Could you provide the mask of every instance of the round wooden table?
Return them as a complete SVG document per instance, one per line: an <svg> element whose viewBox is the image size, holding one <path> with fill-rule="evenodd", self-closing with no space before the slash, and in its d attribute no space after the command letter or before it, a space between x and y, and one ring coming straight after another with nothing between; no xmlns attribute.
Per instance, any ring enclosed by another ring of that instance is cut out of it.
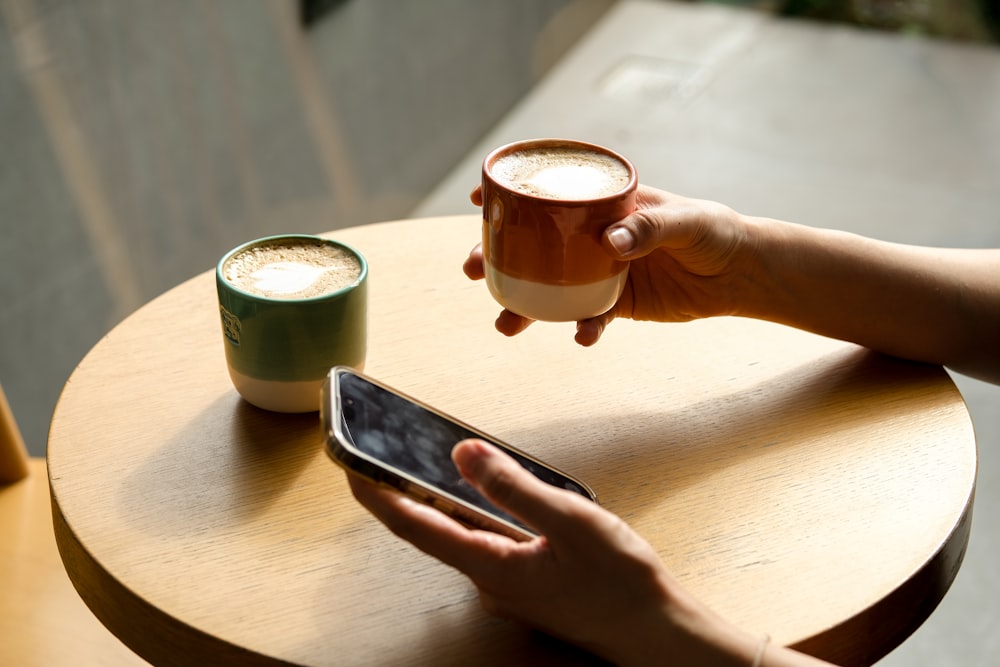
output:
<svg viewBox="0 0 1000 667"><path fill-rule="evenodd" d="M746 628L841 664L870 664L904 640L933 610L957 574L969 536L977 461L973 429L962 398L944 369L890 359L855 346L753 319L719 318L676 325L616 321L592 349L575 345L573 324L538 324L510 339L492 328L498 309L482 284L466 280L459 267L479 235L478 215L379 223L330 234L361 249L370 262L370 344L366 372L590 482L607 508L621 515L652 543L681 582L725 617ZM286 416L255 409L238 398L227 375L212 272L206 272L163 294L117 326L87 355L70 378L55 410L47 451L57 539L69 576L101 622L152 664L463 665L587 664L591 657L535 632L482 613L474 590L462 576L398 540L354 502L342 472L324 454L317 414Z"/></svg>

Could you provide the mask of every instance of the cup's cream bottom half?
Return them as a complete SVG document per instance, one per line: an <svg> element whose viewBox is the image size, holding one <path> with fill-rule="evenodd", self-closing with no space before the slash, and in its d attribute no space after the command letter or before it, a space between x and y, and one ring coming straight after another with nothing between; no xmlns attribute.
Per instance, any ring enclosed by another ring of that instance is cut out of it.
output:
<svg viewBox="0 0 1000 667"><path fill-rule="evenodd" d="M628 274L628 267L612 277L597 282L575 285L553 285L514 278L496 269L488 262L484 262L485 275L488 288L495 300L507 309L515 313L535 320L557 322L582 320L602 314L613 306L623 290Z"/></svg>
<svg viewBox="0 0 1000 667"><path fill-rule="evenodd" d="M304 413L318 411L320 407L321 391L325 378L308 381L285 381L263 380L244 375L230 367L229 372L233 384L239 394L249 403L265 410L283 413Z"/></svg>

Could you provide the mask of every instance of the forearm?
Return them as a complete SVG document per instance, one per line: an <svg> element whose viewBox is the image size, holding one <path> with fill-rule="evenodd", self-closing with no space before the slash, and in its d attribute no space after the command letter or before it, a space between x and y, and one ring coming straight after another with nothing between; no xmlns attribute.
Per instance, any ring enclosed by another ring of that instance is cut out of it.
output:
<svg viewBox="0 0 1000 667"><path fill-rule="evenodd" d="M831 667L828 663L773 643L765 635L748 632L726 621L677 586L672 579L667 579L662 587L665 592L663 605L631 621L629 633L619 633L620 642L603 654L620 667L644 667L648 665L701 665L717 667Z"/></svg>
<svg viewBox="0 0 1000 667"><path fill-rule="evenodd" d="M747 218L755 244L743 287L738 314L783 323L831 337L848 340L885 353L919 361L944 364L963 372L995 380L1000 377L1000 251L927 248L888 243L846 233L757 218Z"/></svg>

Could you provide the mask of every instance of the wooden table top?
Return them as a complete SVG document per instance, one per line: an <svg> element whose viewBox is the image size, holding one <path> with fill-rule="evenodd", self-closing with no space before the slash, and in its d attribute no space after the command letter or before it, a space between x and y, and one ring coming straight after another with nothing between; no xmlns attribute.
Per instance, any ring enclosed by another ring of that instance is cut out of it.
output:
<svg viewBox="0 0 1000 667"><path fill-rule="evenodd" d="M944 369L886 358L855 346L753 319L719 318L673 325L616 321L594 348L577 347L572 324L538 324L509 339L492 328L498 309L483 285L466 280L459 267L480 233L478 215L371 224L330 234L359 248L370 262L370 344L366 372L580 477L596 490L604 506L623 517L652 543L680 581L722 615L750 630L844 664L869 664L900 643L928 616L955 578L968 539L977 462L973 429L962 398ZM212 271L185 282L138 310L98 343L70 377L52 418L48 455L57 542L70 577L99 619L153 664L464 665L586 664L590 656L481 611L473 588L462 576L395 538L352 500L344 474L324 454L318 416L270 414L245 404L232 389L226 370Z"/></svg>

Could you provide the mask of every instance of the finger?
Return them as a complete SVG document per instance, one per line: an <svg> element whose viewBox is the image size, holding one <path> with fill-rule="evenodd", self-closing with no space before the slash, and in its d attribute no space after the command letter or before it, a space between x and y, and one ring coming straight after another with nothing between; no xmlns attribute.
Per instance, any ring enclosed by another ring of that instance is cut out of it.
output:
<svg viewBox="0 0 1000 667"><path fill-rule="evenodd" d="M606 328L616 317L616 310L613 308L608 311L598 316L584 320L578 322L575 336L575 340L580 346L588 347L597 343Z"/></svg>
<svg viewBox="0 0 1000 667"><path fill-rule="evenodd" d="M492 502L520 519L544 536L557 539L566 531L574 532L575 528L567 519L579 508L578 503L592 504L578 495L543 482L502 451L480 440L465 440L456 445L452 453L453 460L464 478Z"/></svg>
<svg viewBox="0 0 1000 667"><path fill-rule="evenodd" d="M377 485L354 474L348 474L349 483L353 494L360 503L395 535L410 543L418 549L475 579L495 570L490 566L498 554L505 554L512 548L516 549L518 543L510 538L492 532L470 529L436 509L407 497L392 489Z"/></svg>
<svg viewBox="0 0 1000 667"><path fill-rule="evenodd" d="M463 264L463 271L471 280L479 280L485 278L485 273L483 261L483 253L481 244L476 244Z"/></svg>
<svg viewBox="0 0 1000 667"><path fill-rule="evenodd" d="M504 309L496 319L495 326L497 330L507 336L514 336L528 327L534 321ZM481 244L477 244L470 253L463 265L463 271L471 280L479 280L485 278L482 250Z"/></svg>
<svg viewBox="0 0 1000 667"><path fill-rule="evenodd" d="M533 320L523 317L505 309L499 315L495 324L497 330L507 336L514 336L528 327ZM482 245L478 243L472 250L463 265L463 271L471 280L479 280L485 278Z"/></svg>
<svg viewBox="0 0 1000 667"><path fill-rule="evenodd" d="M635 212L604 229L602 243L613 256L626 260L642 257L660 247L673 248L688 248L704 231L706 226L716 221L731 219L736 214L733 210L716 202L688 199L662 192L656 192L656 196L650 200L657 205L637 208Z"/></svg>
<svg viewBox="0 0 1000 667"><path fill-rule="evenodd" d="M482 195L482 189L481 185L477 185L470 194L470 200L474 205L478 206L482 206L483 202Z"/></svg>
<svg viewBox="0 0 1000 667"><path fill-rule="evenodd" d="M661 234L660 226L654 218L647 214L646 210L637 210L636 212L611 225L604 230L602 241L605 248L611 255L623 260L630 260L647 255L659 246Z"/></svg>
<svg viewBox="0 0 1000 667"><path fill-rule="evenodd" d="M500 314L496 320L495 324L496 330L509 337L517 334L525 330L534 320L524 317L505 309Z"/></svg>

